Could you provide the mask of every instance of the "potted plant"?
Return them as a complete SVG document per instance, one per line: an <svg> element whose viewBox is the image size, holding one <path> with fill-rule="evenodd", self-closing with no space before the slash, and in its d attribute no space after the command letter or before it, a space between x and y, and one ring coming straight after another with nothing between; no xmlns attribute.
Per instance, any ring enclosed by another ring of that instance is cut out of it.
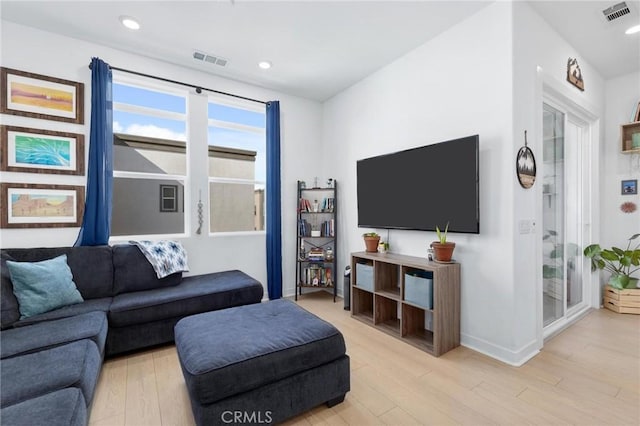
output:
<svg viewBox="0 0 640 426"><path fill-rule="evenodd" d="M593 244L585 248L584 255L591 259L592 270L603 269L611 273L611 277L608 284L617 289L633 288L637 288L638 278L630 276L640 270L640 243L633 248L631 248L632 241L639 237L640 234L635 234L628 239L627 247L623 250L617 247L611 247L611 249L603 249L597 244Z"/></svg>
<svg viewBox="0 0 640 426"><path fill-rule="evenodd" d="M445 262L451 262L452 255L455 247L455 243L447 241L447 235L449 222L448 221L444 231L442 233L438 226L436 226L436 231L437 237L439 241L434 241L431 245L434 251L434 256L436 261Z"/></svg>
<svg viewBox="0 0 640 426"><path fill-rule="evenodd" d="M364 234L363 235L364 240L366 247L366 252L377 252L378 250L378 245L380 240L380 236L375 232L369 232Z"/></svg>

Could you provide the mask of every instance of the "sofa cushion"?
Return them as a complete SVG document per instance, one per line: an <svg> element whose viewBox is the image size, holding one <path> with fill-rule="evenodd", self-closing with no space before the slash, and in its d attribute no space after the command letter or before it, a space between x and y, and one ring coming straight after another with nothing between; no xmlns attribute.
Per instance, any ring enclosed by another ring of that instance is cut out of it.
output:
<svg viewBox="0 0 640 426"><path fill-rule="evenodd" d="M186 277L179 286L121 294L115 296L109 312L109 324L118 327L144 323L171 318L182 317L203 312L259 302L263 295L263 287L257 280L238 270Z"/></svg>
<svg viewBox="0 0 640 426"><path fill-rule="evenodd" d="M72 272L74 281L79 291L84 299L90 299L113 296L113 265L111 247L107 246L84 246L80 247L35 248L21 249L3 249L3 252L13 257L16 261L25 262L35 262L53 258L63 254L67 254L67 262Z"/></svg>
<svg viewBox="0 0 640 426"><path fill-rule="evenodd" d="M52 259L36 262L24 262L6 261L10 274L14 293L17 298L22 319L46 312L66 306L83 302L82 297L73 281L72 273L67 263L67 255L62 255Z"/></svg>
<svg viewBox="0 0 640 426"><path fill-rule="evenodd" d="M75 387L81 390L86 403L90 404L96 385L101 365L101 358L97 346L90 340L83 340L38 352L5 359L0 363L0 377L2 385L2 391L0 395L0 406L3 407L14 404L58 390L70 387Z"/></svg>
<svg viewBox="0 0 640 426"><path fill-rule="evenodd" d="M6 265L6 260L15 260L14 258L3 252L0 254L0 282L1 286L0 291L0 300L1 304L0 319L0 328L4 329L10 326L20 318L20 314L18 306L18 302L13 292L13 288L8 268Z"/></svg>
<svg viewBox="0 0 640 426"><path fill-rule="evenodd" d="M0 358L7 358L52 348L83 339L91 339L99 349L100 354L104 354L104 349L108 326L106 312L92 312L76 316L38 323L30 326L5 330L0 333Z"/></svg>
<svg viewBox="0 0 640 426"><path fill-rule="evenodd" d="M113 246L114 284L114 290L115 294L148 290L167 287L174 286L180 283L182 279L182 272L172 274L164 278L158 279L151 264L137 246L128 244Z"/></svg>
<svg viewBox="0 0 640 426"><path fill-rule="evenodd" d="M14 327L21 327L38 323L40 322L70 317L83 314L90 312L108 312L112 299L110 296L105 298L86 300L82 303L68 306L24 319L20 320L13 324Z"/></svg>
<svg viewBox="0 0 640 426"><path fill-rule="evenodd" d="M14 426L32 426L36 425L59 426L85 426L88 422L86 404L80 390L76 388L67 388L53 392L0 409L0 416L3 424Z"/></svg>
<svg viewBox="0 0 640 426"><path fill-rule="evenodd" d="M288 300L281 299L268 302L195 315L183 319L175 326L175 341L180 361L191 398L195 398L198 404L204 405L269 384L304 371L326 364L343 357L346 351L345 343L342 335L335 327Z"/></svg>

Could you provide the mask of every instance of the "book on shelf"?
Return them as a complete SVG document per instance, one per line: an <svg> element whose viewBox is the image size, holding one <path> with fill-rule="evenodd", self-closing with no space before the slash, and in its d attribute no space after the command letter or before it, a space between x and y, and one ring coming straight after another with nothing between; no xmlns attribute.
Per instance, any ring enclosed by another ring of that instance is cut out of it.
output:
<svg viewBox="0 0 640 426"><path fill-rule="evenodd" d="M318 265L312 265L303 269L303 273L301 278L302 282L301 284L313 286L333 287L332 269L323 267Z"/></svg>
<svg viewBox="0 0 640 426"><path fill-rule="evenodd" d="M304 219L300 219L298 224L299 230L298 228L299 236L302 237L307 237L311 236L311 231L312 227L308 221Z"/></svg>
<svg viewBox="0 0 640 426"><path fill-rule="evenodd" d="M330 219L330 220L323 222L321 226L321 236L328 237L334 237L335 235L335 221L334 219Z"/></svg>
<svg viewBox="0 0 640 426"><path fill-rule="evenodd" d="M312 207L311 203L308 199L302 198L300 198L299 202L299 206L298 208L299 212L312 212Z"/></svg>

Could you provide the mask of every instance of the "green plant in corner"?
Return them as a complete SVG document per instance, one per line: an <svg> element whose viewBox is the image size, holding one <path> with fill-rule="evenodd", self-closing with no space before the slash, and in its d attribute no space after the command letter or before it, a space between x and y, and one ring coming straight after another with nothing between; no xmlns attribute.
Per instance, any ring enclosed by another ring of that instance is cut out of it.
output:
<svg viewBox="0 0 640 426"><path fill-rule="evenodd" d="M640 233L629 237L627 246L624 250L617 247L611 247L611 249L602 249L599 244L593 244L585 248L584 255L591 259L592 271L597 269L606 270L612 274L608 284L617 289L632 288L637 287L638 278L630 276L640 270L640 243L632 248L632 241L640 237Z"/></svg>
<svg viewBox="0 0 640 426"><path fill-rule="evenodd" d="M447 237L449 222L447 222L444 232L441 232L440 228L437 225L436 227L436 231L437 237L439 241L441 244L445 244L447 241Z"/></svg>

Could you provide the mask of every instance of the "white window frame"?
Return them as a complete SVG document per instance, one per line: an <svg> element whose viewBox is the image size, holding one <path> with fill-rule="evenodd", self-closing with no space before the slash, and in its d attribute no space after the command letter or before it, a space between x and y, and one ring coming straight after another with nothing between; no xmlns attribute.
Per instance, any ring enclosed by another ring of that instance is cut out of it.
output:
<svg viewBox="0 0 640 426"><path fill-rule="evenodd" d="M264 128L210 118L208 118L208 113L209 104L213 103L237 109L241 109L266 115L264 106L259 106L254 102L226 97L214 94L209 94L207 104L207 116L208 120L207 129L207 136L210 127L214 127L257 134L263 136L266 152L266 123ZM209 198L209 206L213 201L210 196L210 187L212 183L235 184L251 185L255 188L256 185L262 185L265 189L265 199L266 197L266 181L236 178L214 177L209 176L209 170L208 173L207 193ZM215 237L226 236L255 235L266 235L266 223L264 230L242 231L211 231L211 226L209 226L209 236ZM211 216L208 217L209 225L211 222Z"/></svg>
<svg viewBox="0 0 640 426"><path fill-rule="evenodd" d="M138 114L157 118L184 121L185 125L185 135L189 134L189 91L184 88L175 86L169 83L161 83L149 78L144 78L113 71L113 83L171 95L179 96L185 98L185 114L113 101L113 110ZM190 211L189 195L190 173L189 161L190 149L187 136L185 139L186 145L185 159L186 163L186 175L182 175L124 171L113 170L113 179L120 178L155 180L173 180L183 185L184 227L182 233L126 235L110 236L110 241L117 242L128 241L132 239L160 239L189 237L190 231L189 223Z"/></svg>

